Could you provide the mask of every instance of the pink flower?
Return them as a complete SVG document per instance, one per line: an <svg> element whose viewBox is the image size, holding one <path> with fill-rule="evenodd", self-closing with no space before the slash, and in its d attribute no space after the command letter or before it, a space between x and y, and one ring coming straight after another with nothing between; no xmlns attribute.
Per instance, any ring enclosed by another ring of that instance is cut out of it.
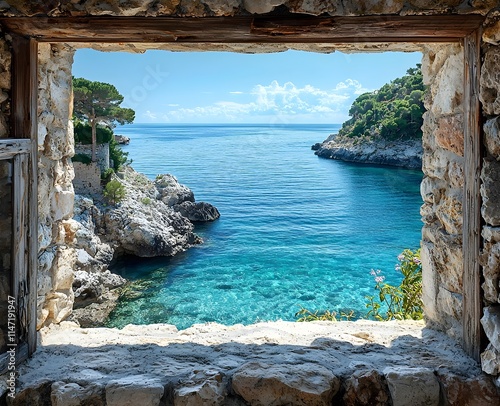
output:
<svg viewBox="0 0 500 406"><path fill-rule="evenodd" d="M419 264L421 263L420 258L419 260L416 256L415 258L414 256L413 261L415 264Z"/></svg>
<svg viewBox="0 0 500 406"><path fill-rule="evenodd" d="M377 272L376 274L375 270L371 269L370 274L372 276L376 276Z"/></svg>
<svg viewBox="0 0 500 406"><path fill-rule="evenodd" d="M378 283L382 283L385 279L385 277L383 276L376 276L375 278L375 282Z"/></svg>
<svg viewBox="0 0 500 406"><path fill-rule="evenodd" d="M403 261L404 260L404 256L405 255L402 254L398 255L397 259L400 261Z"/></svg>

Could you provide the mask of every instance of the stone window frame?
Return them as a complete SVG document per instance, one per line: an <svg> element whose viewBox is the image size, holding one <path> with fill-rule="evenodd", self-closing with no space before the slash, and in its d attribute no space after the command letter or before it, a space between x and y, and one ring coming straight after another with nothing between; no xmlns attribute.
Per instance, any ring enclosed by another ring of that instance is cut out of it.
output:
<svg viewBox="0 0 500 406"><path fill-rule="evenodd" d="M30 138L35 145L37 138L37 54L38 42L83 43L220 43L295 43L310 44L321 43L353 45L353 50L362 49L362 44L371 43L403 44L408 43L462 43L464 48L464 154L463 249L464 253L463 272L463 345L466 352L475 359L479 361L484 339L481 334L482 292L480 283L481 215L480 178L481 164L481 115L479 99L480 51L481 29L485 17L474 15L451 15L441 16L367 16L359 17L269 16L224 18L220 17L195 18L175 17L24 17L0 18L0 24L6 33L13 37L12 100L12 138ZM29 292L26 302L28 306L29 354L35 351L36 337L36 242L31 231L30 247ZM31 196L37 196L37 165L30 164L30 174ZM36 205L30 204L30 231L36 230ZM30 155L31 162L37 162L37 149L32 147Z"/></svg>

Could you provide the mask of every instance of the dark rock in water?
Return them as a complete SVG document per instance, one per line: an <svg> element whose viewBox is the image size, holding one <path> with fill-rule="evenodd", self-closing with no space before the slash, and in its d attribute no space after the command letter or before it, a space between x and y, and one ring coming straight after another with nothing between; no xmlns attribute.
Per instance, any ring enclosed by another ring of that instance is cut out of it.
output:
<svg viewBox="0 0 500 406"><path fill-rule="evenodd" d="M115 141L119 144L124 145L128 145L130 142L130 138L122 135L114 135Z"/></svg>
<svg viewBox="0 0 500 406"><path fill-rule="evenodd" d="M180 204L184 202L194 202L195 200L193 192L186 186L179 183L174 175L167 174L158 175L154 183L154 184L160 195L159 198L162 202L171 207L175 205Z"/></svg>
<svg viewBox="0 0 500 406"><path fill-rule="evenodd" d="M316 151L320 149L322 145L322 143L317 143L311 146L311 150Z"/></svg>
<svg viewBox="0 0 500 406"><path fill-rule="evenodd" d="M187 201L180 204L173 206L174 210L178 211L182 216L187 217L190 221L195 222L206 222L213 221L219 218L220 214L216 207L208 203L202 202L195 203L193 202Z"/></svg>

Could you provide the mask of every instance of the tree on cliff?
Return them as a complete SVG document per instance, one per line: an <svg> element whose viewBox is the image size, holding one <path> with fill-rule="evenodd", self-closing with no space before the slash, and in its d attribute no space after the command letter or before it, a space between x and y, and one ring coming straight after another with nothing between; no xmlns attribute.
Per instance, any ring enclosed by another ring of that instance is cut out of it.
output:
<svg viewBox="0 0 500 406"><path fill-rule="evenodd" d="M107 83L92 81L82 78L73 78L74 108L74 116L80 120L90 125L92 138L92 161L96 162L97 125L100 124L112 129L117 123L122 124L132 123L135 117L135 113L133 109L120 107L124 98L113 85Z"/></svg>
<svg viewBox="0 0 500 406"><path fill-rule="evenodd" d="M423 121L422 116L425 111L423 100L425 89L422 78L421 65L417 64L416 68L409 68L405 76L398 78L383 86L378 90L360 95L353 103L349 111L351 118L343 124L339 134L351 137L366 136L378 136L388 139L400 139L417 138L422 136L421 128Z"/></svg>

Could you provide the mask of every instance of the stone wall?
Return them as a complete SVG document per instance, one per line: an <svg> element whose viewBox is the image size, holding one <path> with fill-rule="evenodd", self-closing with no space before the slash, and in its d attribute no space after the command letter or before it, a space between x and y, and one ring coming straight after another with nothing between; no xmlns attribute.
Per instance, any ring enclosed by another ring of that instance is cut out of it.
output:
<svg viewBox="0 0 500 406"><path fill-rule="evenodd" d="M484 312L482 322L489 344L481 356L483 371L493 375L500 375L500 100L497 96L500 92L500 21L485 31L483 39L487 43L483 45L484 61L481 71L480 96L484 118L484 141L485 151L481 176L482 215L484 222L482 234L483 240L483 250L480 258L483 272Z"/></svg>
<svg viewBox="0 0 500 406"><path fill-rule="evenodd" d="M73 50L66 45L41 43L39 47L39 85L38 118L39 184L38 198L39 204L39 256L37 312L38 327L47 324L60 322L71 313L74 298L72 288L74 263L77 259L72 246L76 230L76 223L72 220L74 196L72 181L74 173L70 158L74 153L73 130L71 120L72 98L71 69L73 61Z"/></svg>
<svg viewBox="0 0 500 406"><path fill-rule="evenodd" d="M352 16L357 15L468 13L490 14L484 37L481 94L485 123L485 142L486 154L482 171L483 218L485 223L483 231L484 247L481 258L484 280L483 287L486 307L483 324L491 344L483 354L483 369L493 375L500 373L500 316L499 303L500 285L500 116L500 69L500 23L493 20L500 15L498 0L442 0L433 2L418 0L367 0L361 1L275 0L168 0L43 2L32 0L10 4L0 1L0 15L11 16L27 15L74 16L92 15L149 16L163 15L180 16L218 16L243 15L251 13L285 12ZM375 45L357 44L341 48L348 51L422 49L424 78L430 89L425 103L428 110L424 117L423 162L424 178L421 189L424 202L421 212L424 223L422 249L424 276L424 297L427 323L455 338L462 336L462 258L463 140L463 49L458 45L438 45L419 48L412 45ZM71 246L75 231L71 218L73 205L72 168L69 158L73 153L70 118L72 50L64 45L40 44L40 86L38 139L40 156L39 167L40 253L39 257L38 312L39 326L61 321L70 313L73 301L71 286L75 256ZM330 52L334 46L321 44L233 44L190 44L186 46L169 44L161 46L165 49L220 50L239 52L267 52L291 48ZM8 135L7 120L9 111L8 92L10 84L10 56L7 42L0 40L0 138ZM136 50L134 45L114 44L119 47Z"/></svg>
<svg viewBox="0 0 500 406"><path fill-rule="evenodd" d="M100 144L96 145L96 160L101 172L105 172L106 170L110 168L110 162L109 143ZM76 144L75 147L75 154L82 154L86 155L90 157L92 156L92 146L88 145Z"/></svg>
<svg viewBox="0 0 500 406"><path fill-rule="evenodd" d="M424 116L423 134L423 145L424 149L423 164L424 178L421 185L421 191L424 202L421 212L424 225L422 235L423 285L426 320L432 326L445 331L458 339L462 334L462 256L462 208L463 186L463 96L463 50L461 46L442 45L426 47L423 58L422 67L424 82L428 87L425 105L427 111Z"/></svg>
<svg viewBox="0 0 500 406"><path fill-rule="evenodd" d="M101 170L96 163L85 164L80 162L73 162L75 177L73 181L74 190L76 194L91 195L97 194L102 191L101 184Z"/></svg>
<svg viewBox="0 0 500 406"><path fill-rule="evenodd" d="M287 10L294 13L302 13L316 15L326 14L336 16L376 15L391 14L424 14L449 12L456 13L476 13L485 14L498 5L497 0L441 0L437 1L419 0L281 0L163 0L159 1L145 0L122 1L124 0L92 1L41 2L38 0L28 0L20 2L0 2L0 13L9 16L17 16L21 15L30 16L39 15L62 16L96 16L109 15L132 16L171 16L188 17L227 16L247 14L260 14Z"/></svg>

